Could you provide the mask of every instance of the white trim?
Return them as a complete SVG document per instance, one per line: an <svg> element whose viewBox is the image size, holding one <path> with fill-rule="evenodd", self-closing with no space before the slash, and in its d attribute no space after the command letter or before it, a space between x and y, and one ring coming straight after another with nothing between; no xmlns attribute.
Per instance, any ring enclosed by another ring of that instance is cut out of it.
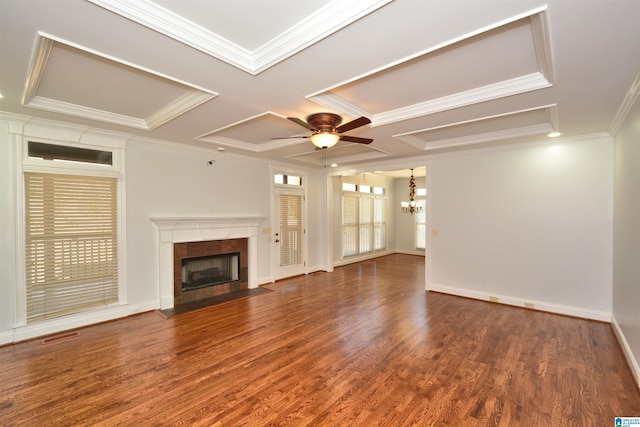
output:
<svg viewBox="0 0 640 427"><path fill-rule="evenodd" d="M612 328L619 344L622 350L629 367L639 388L640 388L640 366L638 362L634 356L633 352L623 332L614 315L612 315L611 318Z"/></svg>
<svg viewBox="0 0 640 427"><path fill-rule="evenodd" d="M429 290L442 293L480 300L537 310L547 312L582 318L610 323L613 313L579 307L563 305L542 301L521 298L492 293L488 293L484 291L478 291L438 284L430 284ZM497 301L492 299L497 297Z"/></svg>

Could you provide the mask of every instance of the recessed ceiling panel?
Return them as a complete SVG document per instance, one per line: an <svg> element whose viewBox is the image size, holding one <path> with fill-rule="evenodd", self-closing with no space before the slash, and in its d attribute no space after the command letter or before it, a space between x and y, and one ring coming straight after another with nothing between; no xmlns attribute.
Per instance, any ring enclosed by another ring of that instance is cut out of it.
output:
<svg viewBox="0 0 640 427"><path fill-rule="evenodd" d="M538 72L536 57L529 20L521 20L420 56L393 67L333 90L334 94L355 104L373 114L378 114L421 102L425 100L439 98L528 74Z"/></svg>
<svg viewBox="0 0 640 427"><path fill-rule="evenodd" d="M341 164L360 161L369 161L388 157L392 154L370 145L340 142L337 145L329 149L312 149L313 145L309 144L310 150L302 153L286 156L286 158L298 160L318 166L319 165L329 166L333 163Z"/></svg>
<svg viewBox="0 0 640 427"><path fill-rule="evenodd" d="M216 93L197 88L188 84L115 59L41 34L38 39L25 91L23 105L30 107L143 129L153 129L185 113L217 95Z"/></svg>
<svg viewBox="0 0 640 427"><path fill-rule="evenodd" d="M184 85L138 69L90 53L61 43L54 43L38 88L38 96L101 110L117 112L124 115L136 117L146 117L154 113L162 105L166 105L183 95L187 89Z"/></svg>
<svg viewBox="0 0 640 427"><path fill-rule="evenodd" d="M197 137L197 140L253 151L266 151L285 147L302 142L309 141L302 137L310 134L310 132L292 122L285 117L271 112L267 112L210 132Z"/></svg>
<svg viewBox="0 0 640 427"><path fill-rule="evenodd" d="M474 120L421 130L394 136L398 139L421 149L428 150L439 148L474 144L494 141L520 138L533 135L540 136L556 130L556 107L552 105L517 112L513 112L495 116L479 118Z"/></svg>
<svg viewBox="0 0 640 427"><path fill-rule="evenodd" d="M426 50L411 57L308 97L321 105L353 115L364 115L372 118L372 126L378 126L522 93L551 86L553 72L550 59L551 55L547 25L546 11L542 10L460 38Z"/></svg>

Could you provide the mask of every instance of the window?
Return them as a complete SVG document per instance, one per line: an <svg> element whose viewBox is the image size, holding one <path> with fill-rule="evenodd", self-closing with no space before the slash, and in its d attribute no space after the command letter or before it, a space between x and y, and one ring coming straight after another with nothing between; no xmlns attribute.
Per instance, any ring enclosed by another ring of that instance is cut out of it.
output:
<svg viewBox="0 0 640 427"><path fill-rule="evenodd" d="M415 245L416 249L426 249L426 200L418 198L414 201L416 201L416 205L423 208L421 212L415 214ZM418 197L426 197L426 188L417 188L416 193Z"/></svg>
<svg viewBox="0 0 640 427"><path fill-rule="evenodd" d="M275 174L274 175L274 183L276 184L285 185L298 186L302 186L302 180L300 176L282 174L278 173L277 173Z"/></svg>
<svg viewBox="0 0 640 427"><path fill-rule="evenodd" d="M343 257L361 254L365 254L386 249L386 198L380 195L385 193L383 188L343 183L342 248Z"/></svg>
<svg viewBox="0 0 640 427"><path fill-rule="evenodd" d="M113 304L119 303L118 232L118 198L119 179L114 171L104 172L105 167L112 168L112 152L29 142L28 151L29 162L25 163L24 181L25 213L25 280L26 323L30 324ZM53 167L49 166L52 162L60 163Z"/></svg>
<svg viewBox="0 0 640 427"><path fill-rule="evenodd" d="M343 219L342 223L343 235L343 256L349 256L359 254L358 240L359 220L359 196L343 195Z"/></svg>

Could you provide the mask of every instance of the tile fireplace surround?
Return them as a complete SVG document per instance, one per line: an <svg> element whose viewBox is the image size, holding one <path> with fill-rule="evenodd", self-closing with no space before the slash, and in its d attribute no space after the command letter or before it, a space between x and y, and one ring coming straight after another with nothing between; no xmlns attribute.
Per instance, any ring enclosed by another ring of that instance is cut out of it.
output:
<svg viewBox="0 0 640 427"><path fill-rule="evenodd" d="M248 238L248 285L249 289L258 287L257 272L257 241L259 224L266 218L257 217L235 218L180 217L176 218L151 218L158 231L160 306L161 310L174 307L174 243L196 242L244 238Z"/></svg>

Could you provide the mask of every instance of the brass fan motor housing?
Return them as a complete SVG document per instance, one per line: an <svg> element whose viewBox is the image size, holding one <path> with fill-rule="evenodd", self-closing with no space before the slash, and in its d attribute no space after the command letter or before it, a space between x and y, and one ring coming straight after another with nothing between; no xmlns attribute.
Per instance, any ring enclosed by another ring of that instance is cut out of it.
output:
<svg viewBox="0 0 640 427"><path fill-rule="evenodd" d="M331 113L324 112L312 114L307 117L307 122L317 133L324 132L334 132L337 127L341 124L342 120L341 116Z"/></svg>

